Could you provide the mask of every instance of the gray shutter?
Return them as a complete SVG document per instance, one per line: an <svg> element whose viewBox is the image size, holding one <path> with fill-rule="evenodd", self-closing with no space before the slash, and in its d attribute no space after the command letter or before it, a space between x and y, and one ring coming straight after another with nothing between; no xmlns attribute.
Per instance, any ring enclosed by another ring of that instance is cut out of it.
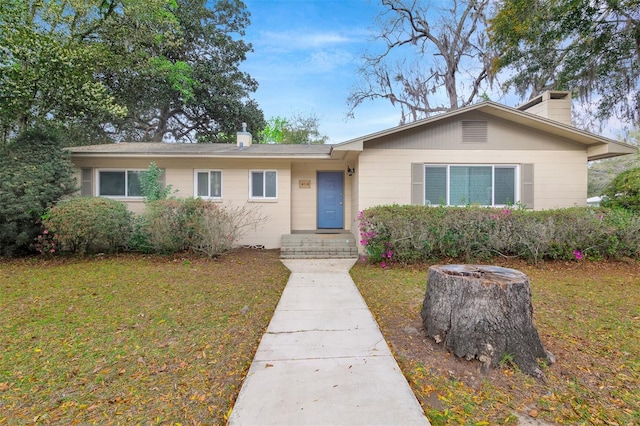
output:
<svg viewBox="0 0 640 426"><path fill-rule="evenodd" d="M81 168L81 196L93 196L93 168Z"/></svg>
<svg viewBox="0 0 640 426"><path fill-rule="evenodd" d="M164 189L166 186L166 170L165 168L161 168L160 171L161 172L160 177L160 182L159 182L162 189Z"/></svg>
<svg viewBox="0 0 640 426"><path fill-rule="evenodd" d="M529 209L534 209L534 164L521 164L521 203L525 205Z"/></svg>
<svg viewBox="0 0 640 426"><path fill-rule="evenodd" d="M424 205L425 200L424 185L424 163L411 163L411 180L412 184L411 189L411 204L418 205Z"/></svg>

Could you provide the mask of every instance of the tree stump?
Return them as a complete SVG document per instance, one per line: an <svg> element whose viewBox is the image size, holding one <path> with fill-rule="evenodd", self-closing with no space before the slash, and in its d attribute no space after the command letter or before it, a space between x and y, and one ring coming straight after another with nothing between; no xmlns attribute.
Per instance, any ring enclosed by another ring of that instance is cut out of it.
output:
<svg viewBox="0 0 640 426"><path fill-rule="evenodd" d="M475 265L441 265L429 267L426 292L421 314L426 333L438 343L444 342L445 347L457 356L468 360L477 359L483 363L483 371L488 371L489 367L499 365L503 357L510 357L524 373L537 377L544 380L545 376L538 363L539 359L547 363L555 362L553 355L544 349L532 319L533 312L529 280L525 274L517 270L493 266Z"/></svg>

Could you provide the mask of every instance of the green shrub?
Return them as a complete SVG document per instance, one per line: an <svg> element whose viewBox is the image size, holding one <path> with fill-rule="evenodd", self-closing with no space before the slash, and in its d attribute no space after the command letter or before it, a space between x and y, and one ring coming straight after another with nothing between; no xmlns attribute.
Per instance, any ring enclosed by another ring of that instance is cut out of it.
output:
<svg viewBox="0 0 640 426"><path fill-rule="evenodd" d="M215 257L231 249L245 233L255 228L266 220L255 205L238 207L226 206L196 198L170 199L151 201L147 203L145 211L136 218L133 234L129 241L129 247L134 251L161 253L173 253L186 250L191 250L203 253L210 257Z"/></svg>
<svg viewBox="0 0 640 426"><path fill-rule="evenodd" d="M60 139L53 131L42 128L35 128L26 131L4 146L0 146L0 255L9 256L27 253L39 234L41 235L41 216L60 199L75 192L76 184L73 174L73 167L66 152L62 151Z"/></svg>
<svg viewBox="0 0 640 426"><path fill-rule="evenodd" d="M496 209L477 207L438 207L389 205L371 208L359 214L361 243L370 261L387 263L394 261L405 263L451 258L463 260L467 262L486 260L496 256L521 258L536 262L543 259L560 259L564 260L634 257L640 256L640 217L622 210L601 208L575 208L539 211L506 208Z"/></svg>
<svg viewBox="0 0 640 426"><path fill-rule="evenodd" d="M160 199L146 203L145 211L134 220L134 231L129 241L130 249L147 253L161 253L166 254L178 252L188 249L190 236L189 221L189 209L183 200L171 199Z"/></svg>
<svg viewBox="0 0 640 426"><path fill-rule="evenodd" d="M610 184L608 185L603 194L604 197L601 203L603 207L620 208L635 212L640 212L640 167L622 172L616 176Z"/></svg>
<svg viewBox="0 0 640 426"><path fill-rule="evenodd" d="M52 233L62 250L77 253L84 254L99 251L114 251L124 246L131 232L132 216L125 204L112 199L96 197L78 197L60 203L49 210L47 215L43 222L44 226Z"/></svg>
<svg viewBox="0 0 640 426"><path fill-rule="evenodd" d="M146 202L167 199L169 195L173 193L172 185L163 185L162 180L163 171L153 162L151 162L147 170L141 173L140 180L143 195Z"/></svg>
<svg viewBox="0 0 640 426"><path fill-rule="evenodd" d="M210 257L215 257L229 250L248 232L255 229L266 221L267 217L261 214L258 205L226 206L196 199L186 200L193 205L193 214L190 214L191 222L190 249L203 253Z"/></svg>

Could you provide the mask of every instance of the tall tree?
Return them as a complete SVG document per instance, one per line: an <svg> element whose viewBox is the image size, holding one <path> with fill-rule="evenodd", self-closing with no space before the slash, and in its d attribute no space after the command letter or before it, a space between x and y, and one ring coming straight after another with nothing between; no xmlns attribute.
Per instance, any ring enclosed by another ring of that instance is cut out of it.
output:
<svg viewBox="0 0 640 426"><path fill-rule="evenodd" d="M0 3L0 122L4 141L22 129L43 121L61 128L78 139L90 142L107 138L143 140L217 140L222 135L235 133L243 121L251 123L253 128L261 128L264 123L262 113L248 94L257 88L256 82L237 68L251 47L239 39L249 21L244 4L238 0L221 0L214 2L198 0L63 0L52 2L33 0L6 0Z"/></svg>
<svg viewBox="0 0 640 426"><path fill-rule="evenodd" d="M445 9L435 9L426 2L415 0L381 0L385 10L378 18L379 28L374 40L383 42L385 49L380 53L364 54L364 64L360 70L361 82L351 93L348 99L351 114L364 100L385 99L401 108L401 122L413 121L437 113L451 110L471 104L481 93L484 84L488 82L491 59L487 54L486 17L489 0L452 0Z"/></svg>
<svg viewBox="0 0 640 426"><path fill-rule="evenodd" d="M97 5L78 1L44 2L13 0L5 0L0 3L0 123L3 143L12 136L39 122L63 123L69 120L89 116L106 117L121 116L126 112L107 91L104 85L92 77L105 59L104 52L97 43L88 43L85 39L95 26L104 21L113 11L114 5L107 1Z"/></svg>
<svg viewBox="0 0 640 426"><path fill-rule="evenodd" d="M513 87L522 98L533 97L547 89L572 90L583 102L598 101L597 116L602 119L618 117L637 124L640 119L640 3L636 0L499 0L497 4L497 13L490 23L491 43L496 52L493 72L506 71L513 76L506 81L507 88Z"/></svg>
<svg viewBox="0 0 640 426"><path fill-rule="evenodd" d="M101 35L126 63L117 65L104 75L104 82L130 111L125 118L112 124L123 140L146 140L158 142L166 139L199 142L225 141L226 135L234 135L244 121L252 128L264 128L263 113L248 95L257 89L257 82L238 68L252 47L241 39L249 22L249 14L240 0L221 0L214 2L203 0L178 0L173 12L178 24L174 31L162 33L151 27L149 32L154 38L132 39L120 29L136 26L135 17L119 16L101 30Z"/></svg>

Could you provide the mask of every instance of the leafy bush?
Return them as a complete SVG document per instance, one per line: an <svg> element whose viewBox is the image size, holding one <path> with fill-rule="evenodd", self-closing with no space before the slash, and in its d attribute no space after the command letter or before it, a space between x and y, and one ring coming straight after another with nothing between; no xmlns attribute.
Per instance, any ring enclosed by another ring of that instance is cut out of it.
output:
<svg viewBox="0 0 640 426"><path fill-rule="evenodd" d="M60 203L50 209L43 223L50 233L54 233L54 238L62 249L74 253L84 254L99 251L114 251L125 245L131 231L132 221L132 215L124 203L112 199L96 197L78 197Z"/></svg>
<svg viewBox="0 0 640 426"><path fill-rule="evenodd" d="M223 206L198 199L189 200L195 207L191 222L192 230L190 241L190 249L203 253L210 257L215 257L231 249L235 243L249 231L254 230L268 219L258 209L258 205L230 206Z"/></svg>
<svg viewBox="0 0 640 426"><path fill-rule="evenodd" d="M254 229L266 219L259 211L256 206L227 207L197 198L159 200L147 202L145 211L136 218L134 232L128 246L133 250L145 252L166 253L173 253L185 250L191 250L203 253L210 257L215 257L231 249L236 242L250 230Z"/></svg>
<svg viewBox="0 0 640 426"><path fill-rule="evenodd" d="M134 220L134 231L128 243L130 249L147 253L173 253L185 250L189 247L189 211L183 200L174 199L163 199L150 201L146 204L145 211Z"/></svg>
<svg viewBox="0 0 640 426"><path fill-rule="evenodd" d="M140 180L143 195L146 202L165 199L173 192L172 185L168 185L164 186L161 181L161 178L164 172L153 162L151 162L147 170L141 173Z"/></svg>
<svg viewBox="0 0 640 426"><path fill-rule="evenodd" d="M361 243L370 261L387 263L393 261L408 263L438 259L453 258L469 261L485 260L496 256L517 257L536 262L543 259L562 259L639 257L640 253L640 217L624 210L600 208L575 208L540 211L529 211L508 208L498 209L475 207L438 207L389 205L371 208L359 214Z"/></svg>
<svg viewBox="0 0 640 426"><path fill-rule="evenodd" d="M631 211L640 212L640 167L621 172L613 180L607 187L603 193L604 197L601 203L603 207L618 208L622 208Z"/></svg>
<svg viewBox="0 0 640 426"><path fill-rule="evenodd" d="M60 139L54 132L43 128L34 128L23 133L6 145L0 147L0 255L10 256L28 252L32 242L42 230L40 223L42 214L60 199L75 192L76 184L73 174L73 167L66 152L62 151Z"/></svg>

